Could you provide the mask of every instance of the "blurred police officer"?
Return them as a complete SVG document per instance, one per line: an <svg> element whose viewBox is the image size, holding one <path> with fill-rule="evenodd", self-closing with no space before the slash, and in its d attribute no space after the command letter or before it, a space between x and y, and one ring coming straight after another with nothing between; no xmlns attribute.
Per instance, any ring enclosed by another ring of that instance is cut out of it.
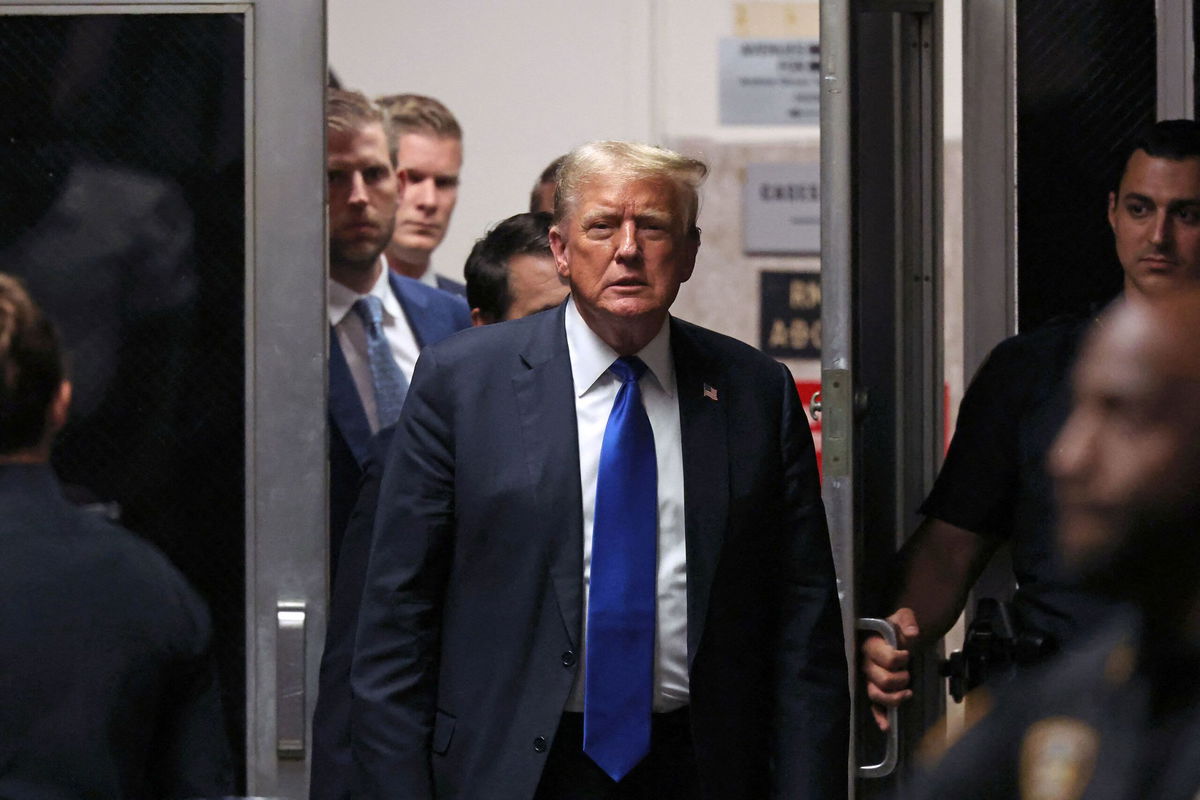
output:
<svg viewBox="0 0 1200 800"><path fill-rule="evenodd" d="M924 798L1161 799L1194 797L1200 787L1200 689L1195 678L1200 665L1200 538L1195 533L1200 514L1200 292L1192 290L1147 300L1135 295L1102 318L1086 342L1074 375L1074 407L1049 456L1059 507L1059 547L1070 574L1098 596L1127 604L1087 644L1010 691L921 782L911 796Z"/></svg>

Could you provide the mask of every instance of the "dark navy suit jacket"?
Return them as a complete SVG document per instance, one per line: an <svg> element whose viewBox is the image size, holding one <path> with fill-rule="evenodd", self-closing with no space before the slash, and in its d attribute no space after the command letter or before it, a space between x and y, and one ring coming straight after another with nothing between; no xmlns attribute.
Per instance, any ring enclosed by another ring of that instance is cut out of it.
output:
<svg viewBox="0 0 1200 800"><path fill-rule="evenodd" d="M371 437L368 421L348 366L337 339L331 330L328 403L330 420L330 543L331 575L335 575L343 533L356 500ZM391 286L406 316L419 348L427 346L471 325L470 313L463 299L425 285L418 281L388 271Z"/></svg>
<svg viewBox="0 0 1200 800"><path fill-rule="evenodd" d="M319 690L313 718L313 747L310 778L310 800L345 800L352 796L354 773L350 745L349 723L351 700L350 674L357 623L385 457L395 428L390 426L379 431L371 442L357 501L346 526L331 594L326 638L319 672Z"/></svg>
<svg viewBox="0 0 1200 800"><path fill-rule="evenodd" d="M354 650L351 737L362 797L528 799L533 796L579 666L582 607L582 510L575 407L563 307L527 318L469 331L423 351L387 459ZM670 339L677 375L684 468L690 720L704 799L844 798L847 784L848 680L832 559L811 438L794 383L785 367L740 342L673 319Z"/></svg>
<svg viewBox="0 0 1200 800"><path fill-rule="evenodd" d="M465 298L466 294L466 289L465 284L439 274L435 275L437 288Z"/></svg>
<svg viewBox="0 0 1200 800"><path fill-rule="evenodd" d="M211 629L205 605L165 557L142 539L66 502L48 465L0 465L0 797L10 800L29 798L181 798L225 796L233 792L233 778L211 653Z"/></svg>

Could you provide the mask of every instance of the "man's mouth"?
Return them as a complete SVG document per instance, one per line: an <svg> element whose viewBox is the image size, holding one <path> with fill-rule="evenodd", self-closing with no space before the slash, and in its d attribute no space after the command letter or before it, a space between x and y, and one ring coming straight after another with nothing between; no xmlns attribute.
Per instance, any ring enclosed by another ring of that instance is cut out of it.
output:
<svg viewBox="0 0 1200 800"><path fill-rule="evenodd" d="M440 226L433 224L429 224L417 222L405 222L404 225L415 233L432 236L437 235L440 230Z"/></svg>

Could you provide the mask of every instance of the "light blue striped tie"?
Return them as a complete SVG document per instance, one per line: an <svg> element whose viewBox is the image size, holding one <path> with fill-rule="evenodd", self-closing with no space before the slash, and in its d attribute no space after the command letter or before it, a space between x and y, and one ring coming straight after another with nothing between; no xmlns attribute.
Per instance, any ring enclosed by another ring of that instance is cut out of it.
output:
<svg viewBox="0 0 1200 800"><path fill-rule="evenodd" d="M408 380L394 358L388 341L382 327L382 301L372 294L355 301L354 309L361 318L367 334L368 358L374 391L379 428L389 427L398 419L408 388Z"/></svg>

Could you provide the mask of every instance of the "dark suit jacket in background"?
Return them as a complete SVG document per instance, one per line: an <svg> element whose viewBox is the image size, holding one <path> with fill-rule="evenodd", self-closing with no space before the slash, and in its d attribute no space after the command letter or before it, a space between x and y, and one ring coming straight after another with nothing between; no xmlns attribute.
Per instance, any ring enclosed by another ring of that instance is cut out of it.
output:
<svg viewBox="0 0 1200 800"><path fill-rule="evenodd" d="M435 275L437 287L442 290L465 298L466 294L466 288L464 283L455 280L444 276L439 273Z"/></svg>
<svg viewBox="0 0 1200 800"><path fill-rule="evenodd" d="M351 698L350 675L356 629L382 478L385 457L395 429L394 425L380 430L371 442L358 499L345 530L331 594L329 616L319 675L319 690L313 718L313 748L311 764L309 800L344 800L350 797L354 773L349 730Z"/></svg>
<svg viewBox="0 0 1200 800"><path fill-rule="evenodd" d="M344 531L356 501L371 438L369 424L346 360L335 333L331 330L329 369L330 463L330 542L331 576L335 575ZM391 287L403 310L419 347L423 348L471 325L470 313L463 299L425 285L418 281L389 271Z"/></svg>
<svg viewBox="0 0 1200 800"><path fill-rule="evenodd" d="M379 797L525 799L532 798L579 665L582 608L582 510L574 392L564 326L564 308L475 330L423 351L388 457L354 653L351 745L366 796ZM684 475L691 727L701 785L708 800L844 797L847 783L848 681L833 567L811 438L793 381L785 368L739 341L672 319L672 349L677 375Z"/></svg>
<svg viewBox="0 0 1200 800"><path fill-rule="evenodd" d="M167 798L217 797L233 793L233 777L211 657L209 616L202 602L172 565L147 542L65 502L49 467L42 465L0 465L0 796L9 800L58 797Z"/></svg>

